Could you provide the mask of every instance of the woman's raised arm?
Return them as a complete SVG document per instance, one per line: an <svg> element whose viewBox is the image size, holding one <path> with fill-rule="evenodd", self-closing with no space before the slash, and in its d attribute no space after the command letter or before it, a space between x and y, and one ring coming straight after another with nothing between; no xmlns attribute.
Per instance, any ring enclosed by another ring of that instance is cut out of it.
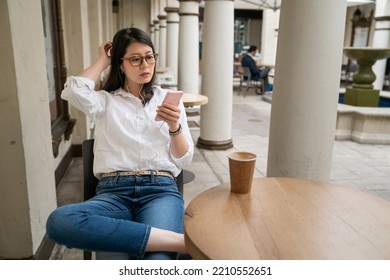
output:
<svg viewBox="0 0 390 280"><path fill-rule="evenodd" d="M110 41L106 41L100 45L98 49L99 55L97 59L87 68L80 73L79 76L89 78L96 82L99 78L101 73L111 64L111 58L108 54L112 47L112 43Z"/></svg>

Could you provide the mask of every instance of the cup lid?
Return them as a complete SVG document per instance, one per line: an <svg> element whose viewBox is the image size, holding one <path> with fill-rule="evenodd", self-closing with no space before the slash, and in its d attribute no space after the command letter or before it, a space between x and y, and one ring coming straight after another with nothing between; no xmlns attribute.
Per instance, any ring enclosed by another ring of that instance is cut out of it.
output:
<svg viewBox="0 0 390 280"><path fill-rule="evenodd" d="M241 151L237 151L239 152L234 152L229 154L228 157L235 160L253 160L257 158L256 154L249 152Z"/></svg>

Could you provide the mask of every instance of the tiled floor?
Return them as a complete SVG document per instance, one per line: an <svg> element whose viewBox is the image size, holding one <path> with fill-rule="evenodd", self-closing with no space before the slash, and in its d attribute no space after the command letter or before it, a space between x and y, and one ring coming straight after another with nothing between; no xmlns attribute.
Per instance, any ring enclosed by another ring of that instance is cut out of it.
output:
<svg viewBox="0 0 390 280"><path fill-rule="evenodd" d="M245 98L235 92L234 97L232 135L234 147L225 151L200 149L196 148L192 163L186 168L196 174L195 179L184 186L184 197L186 205L199 193L209 188L220 184L229 181L228 164L227 155L231 152L237 150L247 150L256 153L258 157L256 164L255 177L262 177L266 175L268 147L268 136L271 104L262 100L261 96L256 96L253 92L248 94ZM390 200L390 145L376 145L360 144L349 141L335 141L330 182L364 191ZM58 190L58 205L82 200L82 170L81 159L75 159L70 167ZM59 246L53 254L55 259L82 259L82 252L78 250L69 250ZM200 132L198 127L192 127L191 131L195 144L199 136Z"/></svg>

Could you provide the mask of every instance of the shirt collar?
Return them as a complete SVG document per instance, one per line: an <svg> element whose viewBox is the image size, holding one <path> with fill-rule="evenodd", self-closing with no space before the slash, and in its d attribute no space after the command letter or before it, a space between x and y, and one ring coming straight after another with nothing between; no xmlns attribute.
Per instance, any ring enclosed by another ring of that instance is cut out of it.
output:
<svg viewBox="0 0 390 280"><path fill-rule="evenodd" d="M126 91L121 88L119 88L112 93L116 96L120 96L130 98L130 97L137 98L134 96L130 93Z"/></svg>

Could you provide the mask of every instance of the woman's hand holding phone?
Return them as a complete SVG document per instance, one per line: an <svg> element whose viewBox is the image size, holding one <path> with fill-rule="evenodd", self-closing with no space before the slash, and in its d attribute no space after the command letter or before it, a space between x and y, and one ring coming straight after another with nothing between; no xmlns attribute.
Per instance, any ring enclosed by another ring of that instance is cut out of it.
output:
<svg viewBox="0 0 390 280"><path fill-rule="evenodd" d="M181 111L178 106L183 93L182 91L170 91L172 92L168 92L161 105L157 107L157 113L155 119L157 121L163 121L167 122L171 130L177 128L179 121Z"/></svg>

